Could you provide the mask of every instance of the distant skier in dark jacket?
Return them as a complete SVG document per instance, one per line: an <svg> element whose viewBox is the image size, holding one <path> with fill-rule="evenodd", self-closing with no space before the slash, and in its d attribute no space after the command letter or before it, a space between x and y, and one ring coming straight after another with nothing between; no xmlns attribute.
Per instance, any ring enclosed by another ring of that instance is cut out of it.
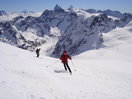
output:
<svg viewBox="0 0 132 99"><path fill-rule="evenodd" d="M72 75L72 72L68 64L68 58L71 59L71 58L67 53L65 49L64 52L61 56L60 59L62 62L66 71L67 71L67 67L69 71Z"/></svg>
<svg viewBox="0 0 132 99"><path fill-rule="evenodd" d="M37 57L39 57L40 48L37 48L36 51Z"/></svg>

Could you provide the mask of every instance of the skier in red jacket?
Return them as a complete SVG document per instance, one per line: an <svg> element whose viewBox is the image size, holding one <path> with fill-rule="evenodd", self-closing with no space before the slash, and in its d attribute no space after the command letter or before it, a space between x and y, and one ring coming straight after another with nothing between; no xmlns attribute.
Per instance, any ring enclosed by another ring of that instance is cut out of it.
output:
<svg viewBox="0 0 132 99"><path fill-rule="evenodd" d="M72 72L68 64L68 58L71 59L71 58L67 53L65 49L64 52L61 56L60 59L62 62L66 71L67 71L67 67L69 71L72 75Z"/></svg>

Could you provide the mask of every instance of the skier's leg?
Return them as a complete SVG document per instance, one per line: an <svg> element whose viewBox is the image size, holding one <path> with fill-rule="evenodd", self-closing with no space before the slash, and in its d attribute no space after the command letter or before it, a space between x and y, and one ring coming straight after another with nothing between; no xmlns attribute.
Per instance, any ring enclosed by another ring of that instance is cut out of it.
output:
<svg viewBox="0 0 132 99"><path fill-rule="evenodd" d="M72 72L68 64L68 62L66 62L66 65L70 73L72 73Z"/></svg>
<svg viewBox="0 0 132 99"><path fill-rule="evenodd" d="M67 63L63 62L64 67L67 72L66 64Z"/></svg>
<svg viewBox="0 0 132 99"><path fill-rule="evenodd" d="M39 53L37 53L37 57L39 57Z"/></svg>

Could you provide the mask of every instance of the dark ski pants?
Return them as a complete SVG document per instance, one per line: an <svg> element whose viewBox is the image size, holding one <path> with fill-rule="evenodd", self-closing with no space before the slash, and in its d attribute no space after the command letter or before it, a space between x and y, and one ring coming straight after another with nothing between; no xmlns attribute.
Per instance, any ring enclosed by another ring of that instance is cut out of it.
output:
<svg viewBox="0 0 132 99"><path fill-rule="evenodd" d="M68 62L63 62L64 67L67 72L67 67L69 71L71 74L72 72L68 64Z"/></svg>
<svg viewBox="0 0 132 99"><path fill-rule="evenodd" d="M39 53L35 53L37 54L37 57L39 57Z"/></svg>

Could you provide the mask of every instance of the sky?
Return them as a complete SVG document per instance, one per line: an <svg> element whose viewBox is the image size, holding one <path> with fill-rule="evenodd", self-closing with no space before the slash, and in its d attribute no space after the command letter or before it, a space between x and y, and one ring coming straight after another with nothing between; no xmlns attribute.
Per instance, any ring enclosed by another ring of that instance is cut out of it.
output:
<svg viewBox="0 0 132 99"><path fill-rule="evenodd" d="M3 10L11 12L18 12L26 10L29 11L41 12L47 9L51 10L54 9L55 5L57 4L63 8L66 9L70 6L72 5L76 8L89 9L104 10L108 9L120 11L124 13L124 12L131 13L132 13L132 0L0 0L0 10Z"/></svg>

